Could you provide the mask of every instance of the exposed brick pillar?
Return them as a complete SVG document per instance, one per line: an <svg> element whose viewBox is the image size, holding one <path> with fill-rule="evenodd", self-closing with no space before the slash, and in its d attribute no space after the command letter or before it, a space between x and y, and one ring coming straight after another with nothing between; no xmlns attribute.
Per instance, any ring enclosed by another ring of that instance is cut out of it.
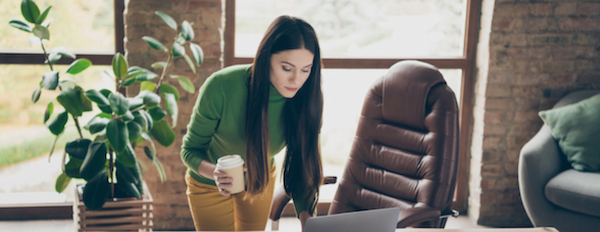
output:
<svg viewBox="0 0 600 232"><path fill-rule="evenodd" d="M224 0L162 0L158 1L136 0L129 0L125 2L126 8L124 15L126 40L125 45L126 57L130 65L135 65L150 69L151 64L157 61L166 61L167 57L164 52L151 49L147 43L140 38L147 35L155 38L169 47L175 35L175 31L168 27L154 12L158 10L166 13L173 17L179 24L185 19L194 25L195 37L192 41L199 44L203 48L205 57L202 65L194 75L183 58L177 59L174 64L175 68L170 70L168 74L186 75L198 88L211 73L222 68L223 64L222 53L223 49L221 43L223 39L224 15ZM181 89L176 81L166 80L171 84L179 88L180 98L178 102L179 114L177 126L173 129L176 135L175 143L167 148L161 146L157 143L157 156L164 166L168 179L166 183L161 183L158 174L149 162L145 162L148 170L144 177L154 200L154 229L159 230L193 230L194 228L185 194L186 186L184 181L185 167L180 158L181 141L186 129L197 94L191 94ZM140 160L147 161L142 152L138 147L137 153ZM128 89L129 95L136 93L140 90L132 88Z"/></svg>
<svg viewBox="0 0 600 232"><path fill-rule="evenodd" d="M518 187L518 161L520 149L541 128L542 122L537 113L541 110L548 109L561 97L567 93L579 89L600 89L600 2L583 0L556 1L522 0L482 0L481 28L477 54L473 133L472 137L469 188L470 192L468 213L471 219L480 224L501 227L531 225L522 205Z"/></svg>

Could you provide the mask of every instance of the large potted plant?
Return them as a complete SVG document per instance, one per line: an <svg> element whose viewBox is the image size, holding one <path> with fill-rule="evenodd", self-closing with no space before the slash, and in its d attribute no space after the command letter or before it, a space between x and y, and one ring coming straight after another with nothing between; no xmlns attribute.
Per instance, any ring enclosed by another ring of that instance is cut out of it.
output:
<svg viewBox="0 0 600 232"><path fill-rule="evenodd" d="M84 58L77 59L75 54L62 47L47 50L47 43L50 39L49 27L52 20L47 18L51 5L41 11L33 0L22 0L21 7L22 19L14 19L9 22L11 26L31 34L29 40L32 45L40 45L50 70L42 75L42 79L32 94L32 102L37 102L43 91L59 91L57 97L48 103L43 121L51 133L58 137L62 135L68 121L71 119L80 136L66 143L62 164L63 172L56 180L56 191L63 192L73 178L86 180L82 190L82 201L88 210L100 210L107 201L118 198L127 198L140 199L145 195L140 164L135 153L134 147L144 144L143 151L157 170L163 182L166 178L165 173L155 151L155 141L166 147L170 146L176 138L172 129L177 122L179 90L174 86L169 84L167 80L177 81L183 90L193 93L196 88L187 77L179 75L167 75L174 59L184 58L194 73L203 60L203 52L199 45L191 42L194 37L192 25L185 20L179 26L173 18L162 12L155 12L168 26L177 32L170 49L156 39L146 36L142 37L152 48L165 52L166 60L154 63L151 68L158 70L158 74L145 68L134 66L130 66L121 53L115 54L112 61L112 70L105 73L114 78L117 88L139 86L139 93L135 96L125 96L120 92L107 89L84 89L71 79L62 75L76 75L91 66L91 61ZM65 56L74 60L62 73L55 69L57 61ZM94 114L87 123L79 122L85 113ZM81 130L88 130L91 137L86 139ZM184 46L190 46L191 57L187 54Z"/></svg>

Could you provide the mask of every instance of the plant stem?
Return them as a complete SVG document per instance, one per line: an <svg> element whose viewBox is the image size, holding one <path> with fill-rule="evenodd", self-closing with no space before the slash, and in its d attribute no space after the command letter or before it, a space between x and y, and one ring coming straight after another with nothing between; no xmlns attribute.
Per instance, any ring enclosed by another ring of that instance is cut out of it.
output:
<svg viewBox="0 0 600 232"><path fill-rule="evenodd" d="M53 67L51 63L48 58L48 55L45 48L43 43L43 39L40 39L41 46L44 54L44 56L52 72L53 70L54 72Z"/></svg>
<svg viewBox="0 0 600 232"><path fill-rule="evenodd" d="M114 158L112 146L109 146L109 171L110 181L109 181L111 188L111 193L110 197L111 199L114 198L114 181L115 183L114 176Z"/></svg>
<svg viewBox="0 0 600 232"><path fill-rule="evenodd" d="M167 71L167 69L170 64L172 60L172 56L170 53L169 56L165 66L163 68L163 72L162 70L161 76L157 84L155 91L156 94L160 94L159 93L160 86L161 86Z"/></svg>
<svg viewBox="0 0 600 232"><path fill-rule="evenodd" d="M79 123L78 118L72 115L74 121L79 134L80 138L83 139L82 131L80 126Z"/></svg>

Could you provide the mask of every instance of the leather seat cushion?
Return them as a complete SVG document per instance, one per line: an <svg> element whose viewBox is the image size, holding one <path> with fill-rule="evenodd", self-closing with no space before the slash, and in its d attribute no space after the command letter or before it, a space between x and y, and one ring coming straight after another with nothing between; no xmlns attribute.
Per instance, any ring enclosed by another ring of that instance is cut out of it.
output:
<svg viewBox="0 0 600 232"><path fill-rule="evenodd" d="M568 169L550 180L545 187L545 195L547 199L556 205L573 211L600 217L600 190L600 173L582 172L572 169Z"/></svg>

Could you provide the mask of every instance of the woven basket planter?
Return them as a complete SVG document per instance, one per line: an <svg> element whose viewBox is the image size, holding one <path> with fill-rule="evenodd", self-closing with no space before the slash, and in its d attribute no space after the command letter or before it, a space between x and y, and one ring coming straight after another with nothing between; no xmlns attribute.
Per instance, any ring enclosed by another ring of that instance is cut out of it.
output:
<svg viewBox="0 0 600 232"><path fill-rule="evenodd" d="M81 194L83 186L77 186L75 194L75 198L73 206L73 218L77 231L152 231L153 223L152 205L153 201L145 183L144 186L144 192L142 199L132 198L116 198L112 200L109 199L100 210L89 210L83 203Z"/></svg>

